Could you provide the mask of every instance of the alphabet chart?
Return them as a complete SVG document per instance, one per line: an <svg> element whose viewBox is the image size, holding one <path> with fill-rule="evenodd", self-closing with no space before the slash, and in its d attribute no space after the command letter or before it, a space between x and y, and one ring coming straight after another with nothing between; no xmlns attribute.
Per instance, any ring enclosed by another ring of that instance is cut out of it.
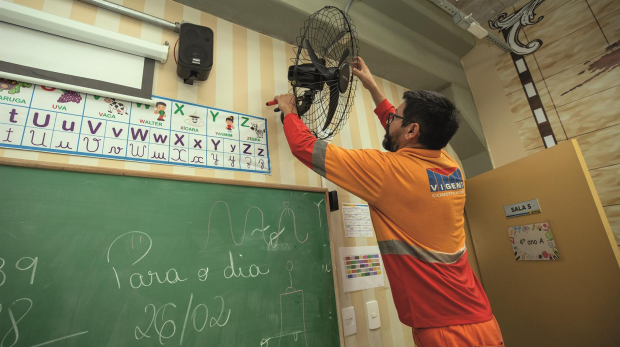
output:
<svg viewBox="0 0 620 347"><path fill-rule="evenodd" d="M0 147L153 163L252 172L270 174L270 165L266 119L162 97L153 96L154 105L147 105L20 82L1 79L2 84L10 87L0 89Z"/></svg>

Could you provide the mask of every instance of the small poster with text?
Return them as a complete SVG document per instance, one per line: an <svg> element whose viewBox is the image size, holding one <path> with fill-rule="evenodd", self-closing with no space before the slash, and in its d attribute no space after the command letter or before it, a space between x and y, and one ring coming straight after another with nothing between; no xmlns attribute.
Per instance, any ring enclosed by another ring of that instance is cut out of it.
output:
<svg viewBox="0 0 620 347"><path fill-rule="evenodd" d="M560 260L559 254L555 242L550 226L549 221L540 223L509 227L508 230L510 239L514 254L516 260Z"/></svg>

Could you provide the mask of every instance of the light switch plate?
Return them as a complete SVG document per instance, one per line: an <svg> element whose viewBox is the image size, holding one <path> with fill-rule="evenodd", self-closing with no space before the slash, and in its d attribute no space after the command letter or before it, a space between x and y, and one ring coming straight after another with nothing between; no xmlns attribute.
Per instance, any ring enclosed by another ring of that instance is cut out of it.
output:
<svg viewBox="0 0 620 347"><path fill-rule="evenodd" d="M357 333L357 329L355 315L354 307L352 306L350 307L344 308L342 309L343 329L343 333L345 337L348 336L353 335Z"/></svg>
<svg viewBox="0 0 620 347"><path fill-rule="evenodd" d="M381 323L380 319L378 303L377 301L370 301L366 303L366 311L367 315L368 327L371 330L377 329L381 327Z"/></svg>

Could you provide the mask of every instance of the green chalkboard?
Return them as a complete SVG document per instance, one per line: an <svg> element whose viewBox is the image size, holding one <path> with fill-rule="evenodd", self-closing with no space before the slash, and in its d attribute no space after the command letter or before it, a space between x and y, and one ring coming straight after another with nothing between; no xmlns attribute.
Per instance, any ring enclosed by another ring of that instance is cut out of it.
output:
<svg viewBox="0 0 620 347"><path fill-rule="evenodd" d="M317 189L299 190L267 186L248 186L122 175L137 175L126 171L112 174L104 169L93 169L96 173L65 167L65 171L17 166L4 160L0 166L0 347L63 346L309 346L341 346L325 193Z"/></svg>

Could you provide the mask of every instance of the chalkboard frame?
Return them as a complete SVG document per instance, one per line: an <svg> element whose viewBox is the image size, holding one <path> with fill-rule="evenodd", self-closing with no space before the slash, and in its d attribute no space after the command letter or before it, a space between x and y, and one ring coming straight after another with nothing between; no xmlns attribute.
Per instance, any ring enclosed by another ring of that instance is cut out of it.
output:
<svg viewBox="0 0 620 347"><path fill-rule="evenodd" d="M112 168L61 163L46 162L35 160L29 160L0 157L0 165L47 170L66 171L97 174L136 177L181 181L216 184L253 187L323 193L325 196L325 201L329 201L329 193L327 188L321 188L269 183L234 180L176 174L161 173L153 172ZM336 302L338 327L339 328L340 346L345 347L344 340L339 293L338 279L333 235L330 215L329 204L324 204L326 209L330 244L330 250L332 265L332 273L334 284L334 290Z"/></svg>

